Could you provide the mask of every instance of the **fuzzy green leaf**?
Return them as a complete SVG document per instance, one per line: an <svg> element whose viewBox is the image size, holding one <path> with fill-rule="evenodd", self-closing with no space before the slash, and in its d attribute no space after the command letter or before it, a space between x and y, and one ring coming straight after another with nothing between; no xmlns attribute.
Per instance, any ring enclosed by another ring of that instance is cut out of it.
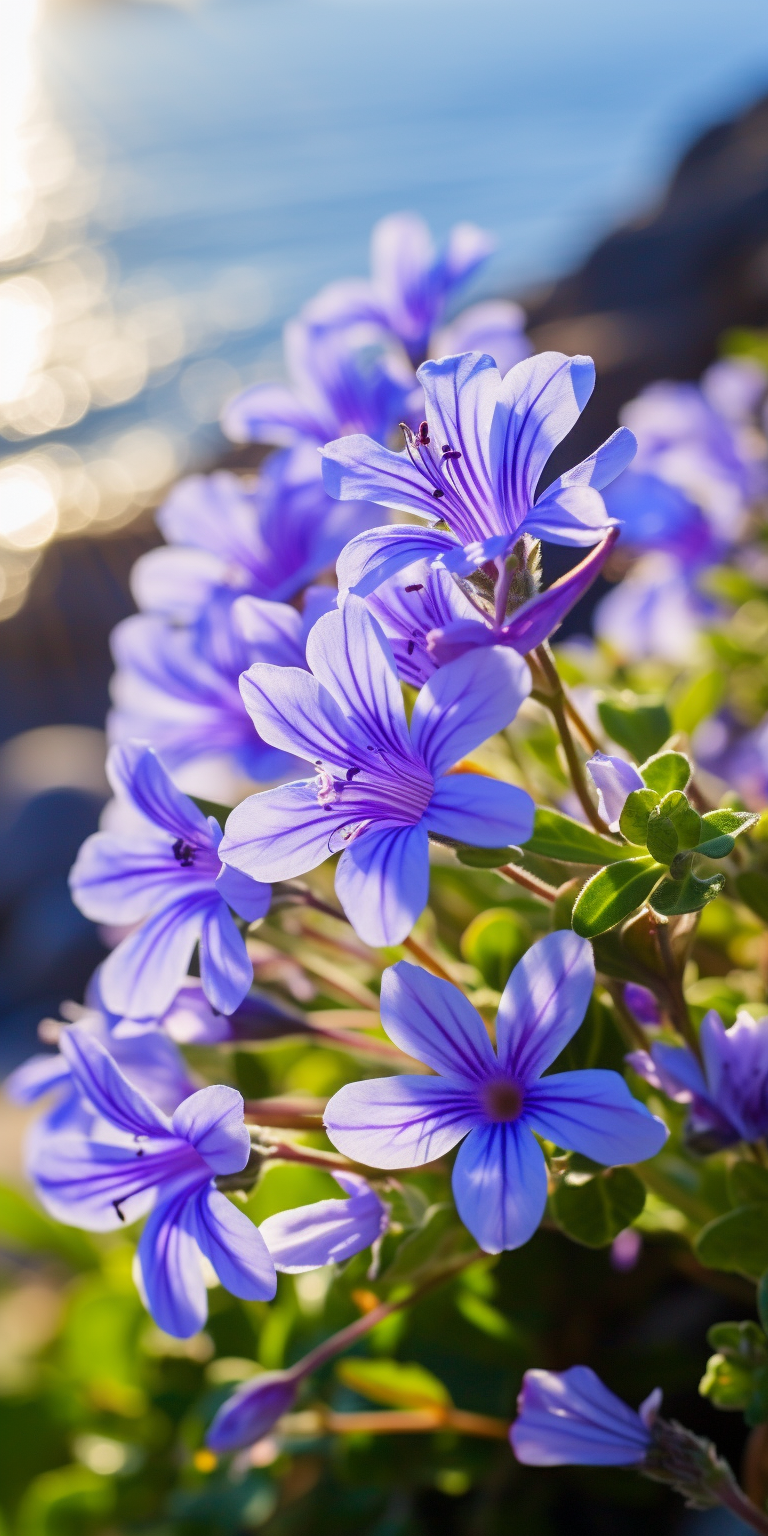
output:
<svg viewBox="0 0 768 1536"><path fill-rule="evenodd" d="M530 839L522 846L527 852L562 862L601 865L631 856L631 850L624 845L604 837L577 821L557 811L539 807L535 811L534 831Z"/></svg>
<svg viewBox="0 0 768 1536"><path fill-rule="evenodd" d="M552 1197L552 1208L558 1224L574 1240L585 1246L596 1248L605 1247L643 1211L646 1195L644 1184L630 1168L619 1167L591 1176L569 1172L559 1183Z"/></svg>
<svg viewBox="0 0 768 1536"><path fill-rule="evenodd" d="M768 1226L765 1203L761 1201L746 1204L706 1225L695 1240L695 1247L701 1263L710 1268L740 1273L756 1281L768 1267Z"/></svg>
<svg viewBox="0 0 768 1536"><path fill-rule="evenodd" d="M699 879L689 868L683 879L668 878L662 881L654 892L650 902L652 909L660 915L670 917L700 910L721 893L725 883L725 875L716 874L704 880Z"/></svg>
<svg viewBox="0 0 768 1536"><path fill-rule="evenodd" d="M672 725L666 705L661 701L642 701L631 693L625 692L615 697L601 699L597 705L597 711L602 725L610 738L631 753L639 763L647 760L650 755L657 753L671 733Z"/></svg>
<svg viewBox="0 0 768 1536"><path fill-rule="evenodd" d="M631 791L624 805L619 822L620 832L632 844L645 847L649 817L659 800L659 794L652 788Z"/></svg>
<svg viewBox="0 0 768 1536"><path fill-rule="evenodd" d="M702 839L721 834L728 834L735 837L748 830L760 819L758 813L742 812L728 808L724 808L704 813L701 818L702 828Z"/></svg>
<svg viewBox="0 0 768 1536"><path fill-rule="evenodd" d="M690 778L691 770L690 762L684 754L673 751L659 752L648 759L640 768L640 774L647 786L661 795L675 790L680 791L684 790Z"/></svg>
<svg viewBox="0 0 768 1536"><path fill-rule="evenodd" d="M678 836L670 817L650 814L646 830L646 844L649 852L660 864L670 865L678 850Z"/></svg>
<svg viewBox="0 0 768 1536"><path fill-rule="evenodd" d="M626 918L646 901L660 877L665 873L664 867L646 854L615 863L597 872L586 884L574 905L572 923L573 930L582 937L593 938L607 931Z"/></svg>

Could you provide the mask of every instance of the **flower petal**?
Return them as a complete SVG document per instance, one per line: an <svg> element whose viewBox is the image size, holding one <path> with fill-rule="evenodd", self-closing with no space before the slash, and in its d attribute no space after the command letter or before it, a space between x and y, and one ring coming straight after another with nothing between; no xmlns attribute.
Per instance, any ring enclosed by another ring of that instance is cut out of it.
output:
<svg viewBox="0 0 768 1536"><path fill-rule="evenodd" d="M330 693L309 673L294 667L255 663L240 678L240 690L243 702L260 736L272 745L314 763L320 759L327 766L346 770L350 759L350 741L352 730Z"/></svg>
<svg viewBox="0 0 768 1536"><path fill-rule="evenodd" d="M221 1407L215 1417L206 1437L206 1443L215 1452L224 1454L250 1445L266 1436L280 1417L291 1410L299 1387L297 1379L282 1371L260 1373L255 1379L243 1382Z"/></svg>
<svg viewBox="0 0 768 1536"><path fill-rule="evenodd" d="M290 389L280 385L263 384L250 387L229 402L222 415L222 427L227 436L236 443L260 442L288 446L307 436L322 442L326 429L325 424L318 420L314 412Z"/></svg>
<svg viewBox="0 0 768 1536"><path fill-rule="evenodd" d="M407 451L395 453L363 434L352 434L326 444L322 451L323 483L328 494L340 500L370 501L399 510L413 511L432 522L439 518L438 504L433 497L431 480L414 465Z"/></svg>
<svg viewBox="0 0 768 1536"><path fill-rule="evenodd" d="M451 460L450 483L452 490L475 515L472 519L473 531L499 532L498 517L494 517L496 503L494 478L489 453L489 442L502 381L494 360L486 354L469 352L423 363L417 371L417 376L424 389L427 419L432 443L459 451L461 457ZM458 524L452 515L447 518L458 537L463 539L465 518Z"/></svg>
<svg viewBox="0 0 768 1536"><path fill-rule="evenodd" d="M252 647L254 659L282 666L304 667L304 653L303 625L301 614L289 604L245 594L234 601L232 612L234 623L243 639Z"/></svg>
<svg viewBox="0 0 768 1536"><path fill-rule="evenodd" d="M348 543L340 555L336 567L340 592L350 591L361 597L366 597L385 581L412 564L425 559L431 561L457 548L455 537L447 532L406 525L402 527L389 525L382 528L374 528L359 534Z"/></svg>
<svg viewBox="0 0 768 1536"><path fill-rule="evenodd" d="M526 663L514 651L495 645L479 654L468 653L441 668L422 688L416 701L411 722L411 738L414 748L423 758L432 773L439 775L512 721L531 688L531 677Z"/></svg>
<svg viewBox="0 0 768 1536"><path fill-rule="evenodd" d="M501 847L522 842L531 836L533 829L534 804L530 796L519 787L472 773L441 776L437 779L433 796L425 816L425 822L430 832L476 846Z"/></svg>
<svg viewBox="0 0 768 1536"><path fill-rule="evenodd" d="M578 1365L561 1373L542 1370L528 1370L524 1375L523 1388L518 1400L518 1416L510 1431L510 1438L515 1455L522 1464L537 1466L575 1465L635 1465L643 1460L650 1442L650 1434L639 1415L607 1389L590 1368Z"/></svg>
<svg viewBox="0 0 768 1536"><path fill-rule="evenodd" d="M128 837L108 832L95 832L82 843L69 877L70 893L75 904L90 920L125 925L137 922L179 890L180 867L165 833Z"/></svg>
<svg viewBox="0 0 768 1536"><path fill-rule="evenodd" d="M321 617L312 629L307 642L307 661L319 683L335 701L345 721L353 721L358 737L377 747L394 747L410 756L411 748L399 678L391 648L380 626L360 597L349 594L340 608Z"/></svg>
<svg viewBox="0 0 768 1536"><path fill-rule="evenodd" d="M220 1282L228 1291L244 1300L263 1301L273 1299L276 1289L275 1267L263 1237L257 1226L220 1191L206 1185L185 1210L185 1225L212 1266Z"/></svg>
<svg viewBox="0 0 768 1536"><path fill-rule="evenodd" d="M111 1231L139 1219L152 1207L156 1193L144 1142L142 1148L146 1154L139 1160L136 1146L94 1141L91 1126L87 1131L50 1133L38 1122L27 1150L28 1170L42 1205L58 1221L89 1231Z"/></svg>
<svg viewBox="0 0 768 1536"><path fill-rule="evenodd" d="M336 1178L348 1191L350 1199L327 1199L280 1213L266 1219L259 1228L277 1270L287 1273L299 1273L332 1263L340 1263L374 1243L385 1232L388 1222L387 1208L364 1178L353 1175L341 1175Z"/></svg>
<svg viewBox="0 0 768 1536"><path fill-rule="evenodd" d="M244 1104L242 1095L235 1088L225 1085L214 1085L198 1090L183 1101L174 1112L172 1124L174 1134L186 1141L196 1150L216 1175L239 1172L246 1166L250 1153L250 1139L248 1129L243 1120Z"/></svg>
<svg viewBox="0 0 768 1536"><path fill-rule="evenodd" d="M384 971L381 984L381 1020L386 1033L401 1050L420 1061L455 1084L468 1088L474 1083L480 1083L495 1073L496 1059L482 1018L461 991L449 982L431 975L419 967L402 961Z"/></svg>
<svg viewBox="0 0 768 1536"><path fill-rule="evenodd" d="M210 832L206 818L192 800L177 789L154 751L143 743L127 742L111 748L107 760L107 773L116 794L124 794L143 816L175 837L179 835L210 844Z"/></svg>
<svg viewBox="0 0 768 1536"><path fill-rule="evenodd" d="M177 898L156 911L114 949L103 964L101 979L104 1000L110 1012L133 1019L158 1018L167 1010L186 977L188 966L211 902L220 899L208 892Z"/></svg>
<svg viewBox="0 0 768 1536"><path fill-rule="evenodd" d="M60 1050L79 1089L98 1114L129 1135L152 1136L170 1133L170 1120L137 1088L131 1084L99 1041L82 1029L75 1026L61 1033Z"/></svg>
<svg viewBox="0 0 768 1536"><path fill-rule="evenodd" d="M548 1075L526 1090L524 1118L539 1134L560 1146L610 1166L642 1161L655 1155L665 1143L669 1133L662 1120L652 1115L645 1105L633 1097L624 1079L617 1073L602 1069L589 1069Z"/></svg>
<svg viewBox="0 0 768 1536"><path fill-rule="evenodd" d="M336 893L349 920L364 942L374 947L401 943L408 935L427 903L429 892L429 862L428 833L423 820L411 826L374 824L369 830L354 838L346 848L338 864L335 881Z"/></svg>
<svg viewBox="0 0 768 1536"><path fill-rule="evenodd" d="M250 922L254 922L265 916L271 902L271 885L257 881L231 866L224 865L215 881L215 888L227 903L240 916Z"/></svg>
<svg viewBox="0 0 768 1536"><path fill-rule="evenodd" d="M428 1163L447 1152L483 1119L475 1095L436 1078L416 1076L401 1076L346 1084L333 1096L325 1108L324 1123L329 1139L338 1150L358 1161L382 1168L403 1168Z"/></svg>
<svg viewBox="0 0 768 1536"><path fill-rule="evenodd" d="M219 900L209 908L204 919L200 941L200 975L204 994L216 1011L225 1014L231 1014L249 991L253 981L253 967L247 951L245 940L223 900Z"/></svg>
<svg viewBox="0 0 768 1536"><path fill-rule="evenodd" d="M525 1244L537 1229L545 1208L547 1195L547 1174L544 1156L529 1128L519 1121L515 1123L486 1124L472 1131L459 1150L453 1169L452 1184L458 1215L484 1251L493 1254Z"/></svg>
<svg viewBox="0 0 768 1536"><path fill-rule="evenodd" d="M520 1081L530 1082L541 1074L570 1040L582 1021L594 986L595 970L590 943L569 930L558 930L535 942L513 969L503 993L496 1020L497 1049L501 1068Z"/></svg>
<svg viewBox="0 0 768 1536"><path fill-rule="evenodd" d="M639 771L630 762L615 756L610 756L598 751L584 764L598 791L598 812L614 832L618 831L620 818L629 793L646 788Z"/></svg>
<svg viewBox="0 0 768 1536"><path fill-rule="evenodd" d="M500 506L518 510L518 516L532 506L539 479L553 451L576 423L594 388L595 371L592 359L582 356L569 357L557 352L543 352L517 363L503 379L490 437L490 449L496 468L496 492Z"/></svg>
<svg viewBox="0 0 768 1536"><path fill-rule="evenodd" d="M185 1210L194 1192L186 1188L159 1204L150 1214L138 1245L137 1256L147 1306L157 1326L173 1337L186 1338L199 1331L206 1321L208 1309L206 1288L203 1277L199 1251L195 1239L184 1223Z"/></svg>
<svg viewBox="0 0 768 1536"><path fill-rule="evenodd" d="M316 780L302 780L248 797L229 815L219 853L225 864L257 880L273 882L291 878L313 869L331 855L330 839L333 832L348 823L349 811L341 804L326 806L319 804Z"/></svg>
<svg viewBox="0 0 768 1536"><path fill-rule="evenodd" d="M526 520L526 532L551 543L570 546L590 546L603 538L613 523L600 493L592 487L573 486L563 488L556 492L551 488L542 496Z"/></svg>

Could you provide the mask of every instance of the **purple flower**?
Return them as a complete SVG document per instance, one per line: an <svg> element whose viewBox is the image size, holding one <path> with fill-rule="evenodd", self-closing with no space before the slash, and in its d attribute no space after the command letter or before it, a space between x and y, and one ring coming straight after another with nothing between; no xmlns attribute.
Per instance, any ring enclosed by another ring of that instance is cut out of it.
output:
<svg viewBox="0 0 768 1536"><path fill-rule="evenodd" d="M281 666L304 666L306 638L317 616L336 601L332 588L309 588L302 614L289 604L248 596L235 599L221 592L210 600L197 624L179 625L154 614L137 614L121 622L112 633L112 646L117 668L111 687L114 706L108 718L108 734L112 742L149 741L172 770L224 758L229 769L246 778L262 782L274 781L292 767L291 758L257 737L243 707L238 678L257 658Z"/></svg>
<svg viewBox="0 0 768 1536"><path fill-rule="evenodd" d="M605 596L597 606L594 618L594 633L600 639L606 641L619 658L632 661L650 657L658 657L675 665L691 663L699 658L701 645L700 636L704 622L717 612L714 604L700 595L691 579L691 568L675 557L661 550L641 557L624 580Z"/></svg>
<svg viewBox="0 0 768 1536"><path fill-rule="evenodd" d="M492 300L479 303L464 310L449 324L441 329L432 339L431 355L436 358L467 352L478 352L491 355L503 377L517 363L530 355L533 349L524 332L525 313L518 304L505 300Z"/></svg>
<svg viewBox="0 0 768 1536"><path fill-rule="evenodd" d="M595 1373L586 1366L575 1366L563 1372L530 1369L524 1374L522 1390L518 1398L518 1415L510 1431L510 1439L517 1461L533 1466L578 1465L636 1466L643 1462L651 1443L651 1432L661 1401L661 1392L657 1388L635 1412L604 1386Z"/></svg>
<svg viewBox="0 0 768 1536"><path fill-rule="evenodd" d="M585 461L560 476L537 498L539 482L554 449L574 426L595 385L592 359L547 352L518 363L503 379L490 356L472 352L423 364L417 372L426 397L426 420L415 434L406 428L406 450L397 454L366 437L350 436L328 444L323 451L323 477L329 494L344 500L368 500L417 513L431 523L443 519L449 531L386 527L358 536L345 557L350 562L359 549L360 563L354 590L363 595L385 578L419 558L430 558L463 575L490 560L503 561L523 533L565 545L590 546L604 538L611 524L599 490L625 467L635 448L633 435L622 427Z"/></svg>
<svg viewBox="0 0 768 1536"><path fill-rule="evenodd" d="M496 1018L496 1053L481 1017L458 989L403 961L383 973L380 1015L385 1031L401 1050L432 1068L436 1077L401 1076L349 1084L336 1092L325 1109L325 1126L331 1142L348 1156L384 1168L419 1166L442 1156L464 1138L453 1169L453 1192L459 1216L485 1251L494 1253L526 1243L539 1225L547 1200L547 1164L535 1134L608 1165L634 1162L655 1155L666 1140L667 1128L631 1095L625 1081L615 1072L597 1069L542 1075L573 1036L583 1017L594 983L594 962L588 942L563 929L536 942L511 972Z"/></svg>
<svg viewBox="0 0 768 1536"><path fill-rule="evenodd" d="M585 764L598 792L598 812L613 832L618 832L620 818L629 793L646 788L644 781L636 768L624 759L614 756L610 756L598 751Z"/></svg>
<svg viewBox="0 0 768 1536"><path fill-rule="evenodd" d="M425 356L432 328L441 321L449 296L487 259L496 245L492 237L476 226L466 222L454 226L442 251L436 252L427 223L416 214L402 213L388 216L375 224L371 241L371 280L345 280L328 286L305 308L304 315L316 326L342 326L369 321L400 339L415 364Z"/></svg>
<svg viewBox="0 0 768 1536"><path fill-rule="evenodd" d="M636 1072L674 1101L689 1105L687 1135L692 1144L702 1151L712 1151L742 1140L749 1142L758 1140L768 1133L768 1016L757 1021L745 1010L740 1010L734 1024L726 1030L718 1013L711 1009L702 1020L699 1037L702 1062L686 1047L677 1047L655 1042L649 1052L637 1051L625 1058Z"/></svg>
<svg viewBox="0 0 768 1536"><path fill-rule="evenodd" d="M596 578L618 535L613 531L573 569L546 590L535 594L500 623L478 603L477 595L442 569L421 561L383 582L366 599L366 605L377 619L390 642L402 680L420 687L440 666L478 648L506 645L525 656L551 634ZM339 562L341 571L345 568L345 555Z"/></svg>
<svg viewBox="0 0 768 1536"><path fill-rule="evenodd" d="M531 687L527 665L511 649L491 648L481 659L465 656L442 670L419 692L409 730L395 663L388 642L361 600L350 596L339 611L323 616L311 631L306 651L312 675L293 668L255 664L241 680L243 699L259 733L266 740L315 764L318 776L258 794L242 802L229 816L220 852L227 865L261 880L282 880L304 873L343 849L336 873L336 891L346 914L362 939L372 945L398 944L406 937L428 900L428 834L486 846L501 846L527 839L533 824L533 802L523 790L480 775L447 772L457 761L511 721Z"/></svg>
<svg viewBox="0 0 768 1536"><path fill-rule="evenodd" d="M217 1453L224 1454L252 1444L266 1436L279 1418L293 1407L301 1379L289 1372L273 1371L262 1373L241 1385L227 1400L217 1414L206 1436L206 1444Z"/></svg>
<svg viewBox="0 0 768 1536"><path fill-rule="evenodd" d="M320 446L330 438L361 431L383 441L406 413L414 384L410 367L360 327L323 327L293 319L284 330L284 350L291 386L265 384L253 385L230 402L223 413L222 424L226 434L236 442L261 442L287 446L309 444Z"/></svg>
<svg viewBox="0 0 768 1536"><path fill-rule="evenodd" d="M632 472L649 477L676 489L701 512L715 542L732 544L742 533L749 504L766 489L766 454L749 420L758 396L764 392L766 379L762 369L757 376L753 364L729 359L705 373L700 384L663 382L653 384L622 409L621 417L638 439L638 452ZM644 489L648 492L652 489L649 478Z"/></svg>
<svg viewBox="0 0 768 1536"><path fill-rule="evenodd" d="M275 1269L257 1227L215 1186L215 1176L241 1172L250 1156L250 1137L243 1120L243 1098L233 1087L206 1087L188 1096L169 1118L124 1076L109 1053L91 1035L75 1026L62 1037L61 1047L78 1090L95 1116L89 1130L55 1134L37 1142L31 1171L42 1204L59 1221L93 1231L109 1231L150 1213L139 1242L137 1256L146 1304L158 1326L174 1336L187 1337L205 1324L208 1300L199 1255L209 1260L221 1283L242 1299L265 1300L275 1295Z"/></svg>
<svg viewBox="0 0 768 1536"><path fill-rule="evenodd" d="M623 990L624 1002L639 1022L644 1025L659 1026L661 1022L661 1011L657 1000L652 992L647 988L637 983L625 983Z"/></svg>
<svg viewBox="0 0 768 1536"><path fill-rule="evenodd" d="M139 816L125 833L99 832L85 840L69 877L74 902L90 919L116 925L141 924L108 956L100 976L103 996L109 1010L130 1018L156 1018L168 1009L184 980L195 945L199 942L201 982L207 998L219 1012L231 1012L248 992L253 977L245 943L229 910L229 904L249 922L263 916L269 907L270 889L222 866L218 851L222 831L213 817L206 818L193 802L177 790L154 752L138 742L112 748L106 768L116 794Z"/></svg>
<svg viewBox="0 0 768 1536"><path fill-rule="evenodd" d="M349 1197L345 1200L328 1199L273 1215L261 1223L260 1230L277 1270L286 1273L301 1273L332 1263L340 1263L373 1244L386 1232L389 1221L388 1209L364 1178L356 1174L337 1172L332 1176Z"/></svg>
<svg viewBox="0 0 768 1536"><path fill-rule="evenodd" d="M156 518L168 545L145 553L134 565L130 580L138 608L187 622L195 621L219 592L235 596L242 592L280 603L289 600L334 561L347 541L373 522L373 508L353 503L338 504L323 489L319 459L314 447L307 453L277 453L269 457L256 480L250 484L229 472L192 476L178 483Z"/></svg>

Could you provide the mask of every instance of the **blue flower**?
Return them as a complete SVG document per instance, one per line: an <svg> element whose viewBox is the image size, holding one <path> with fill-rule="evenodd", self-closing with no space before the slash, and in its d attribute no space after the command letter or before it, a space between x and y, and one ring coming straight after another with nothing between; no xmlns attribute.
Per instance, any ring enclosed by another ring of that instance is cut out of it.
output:
<svg viewBox="0 0 768 1536"><path fill-rule="evenodd" d="M432 328L440 322L449 298L491 254L496 243L490 235L470 222L454 226L443 249L437 253L425 221L413 213L400 213L381 219L373 229L371 243L371 280L343 280L328 286L305 307L304 315L316 326L345 326L370 321L399 339L415 364L425 356Z"/></svg>
<svg viewBox="0 0 768 1536"><path fill-rule="evenodd" d="M208 1259L221 1283L235 1295L248 1300L270 1300L276 1289L275 1270L258 1228L216 1188L215 1177L242 1171L250 1156L250 1137L243 1120L243 1097L230 1086L207 1087L189 1095L169 1118L130 1082L96 1039L76 1026L62 1037L61 1048L80 1093L97 1117L89 1131L53 1135L36 1147L33 1172L37 1191L46 1209L58 1220L93 1231L109 1231L149 1213L136 1253L145 1301L158 1327L175 1336L186 1337L201 1329L207 1315L207 1294L200 1258Z"/></svg>
<svg viewBox="0 0 768 1536"><path fill-rule="evenodd" d="M325 1109L325 1126L331 1142L348 1156L385 1169L418 1166L438 1158L462 1141L453 1172L453 1191L459 1216L484 1250L493 1253L525 1244L538 1227L547 1200L547 1166L535 1134L608 1165L636 1162L655 1155L667 1137L667 1128L631 1095L625 1081L615 1072L597 1069L542 1075L573 1036L583 1017L594 983L594 963L589 943L569 931L557 931L536 942L515 967L504 990L496 1021L496 1053L481 1017L458 989L403 961L386 971L382 979L381 1016L384 1030L400 1049L430 1067L438 1076L402 1076L348 1084L336 1093Z"/></svg>
<svg viewBox="0 0 768 1536"><path fill-rule="evenodd" d="M230 402L223 413L222 424L226 434L236 442L260 442L292 447L307 444L320 446L331 437L363 431L383 441L406 413L413 386L413 375L405 360L393 355L368 331L354 327L320 327L295 319L286 326L284 334L285 359L292 386L260 384L252 386Z"/></svg>
<svg viewBox="0 0 768 1536"><path fill-rule="evenodd" d="M747 1010L741 1009L732 1027L726 1030L718 1013L711 1009L702 1020L699 1035L701 1062L689 1048L654 1042L648 1052L636 1051L625 1058L636 1072L675 1101L689 1105L687 1133L689 1139L703 1151L713 1151L740 1141L754 1142L768 1134L768 1016L756 1021Z"/></svg>
<svg viewBox="0 0 768 1536"><path fill-rule="evenodd" d="M552 453L575 424L594 387L595 371L591 359L547 352L517 363L503 379L490 356L473 352L424 363L417 372L426 397L426 418L416 434L405 428L406 450L398 454L363 436L349 436L328 444L323 451L323 479L330 494L344 500L364 499L413 512L432 523L442 519L448 530L385 527L358 536L346 553L347 582L360 596L415 559L428 557L463 575L488 561L503 561L523 533L565 545L590 546L604 538L611 523L599 490L621 472L636 448L632 433L622 427L590 457L553 481L538 497L539 482ZM352 562L359 551L358 567L352 583Z"/></svg>
<svg viewBox="0 0 768 1536"><path fill-rule="evenodd" d="M221 592L211 598L196 624L179 624L155 614L136 614L118 624L111 637L117 669L111 684L113 707L107 721L109 739L114 743L139 739L150 742L173 771L195 763L225 760L227 768L235 774L261 783L277 780L291 768L291 758L258 738L244 710L239 688L239 676L257 659L284 666L304 666L306 638L315 619L336 601L336 593L329 587L308 588L302 613L289 604L250 596L235 599Z"/></svg>
<svg viewBox="0 0 768 1536"><path fill-rule="evenodd" d="M190 476L175 487L158 514L158 523L167 545L147 552L134 565L130 584L139 609L188 623L198 619L217 595L248 593L258 598L285 603L334 562L346 542L373 522L371 506L333 501L323 489L318 456L314 447L307 453L275 453L268 458L255 481L249 484L229 472Z"/></svg>
<svg viewBox="0 0 768 1536"><path fill-rule="evenodd" d="M470 651L496 646L509 646L524 656L550 636L597 577L618 535L616 530L612 531L575 567L545 591L537 593L497 623L494 616L481 605L471 588L461 585L446 571L422 560L386 580L366 597L366 605L377 619L390 642L401 679L419 688L439 667Z"/></svg>
<svg viewBox="0 0 768 1536"><path fill-rule="evenodd" d="M530 689L529 669L514 651L497 646L483 653L481 666L471 654L442 669L419 693L409 730L395 664L388 642L360 599L349 597L340 611L323 616L311 631L306 651L312 675L294 668L255 664L241 679L244 702L262 739L313 762L318 776L256 794L240 804L229 816L220 853L227 866L261 880L284 880L315 868L333 853L344 850L336 872L336 891L349 920L363 940L372 945L397 944L405 938L427 902L429 879L428 842L430 833L483 846L499 846L527 839L533 826L533 802L522 789L486 777L448 772L457 761L511 721Z"/></svg>
<svg viewBox="0 0 768 1536"><path fill-rule="evenodd" d="M333 1263L341 1263L379 1240L388 1228L389 1210L365 1179L353 1173L335 1172L333 1177L347 1195L347 1200L327 1199L276 1214L264 1220L259 1229L278 1271L295 1274Z"/></svg>
<svg viewBox="0 0 768 1536"><path fill-rule="evenodd" d="M530 1370L525 1373L518 1403L518 1416L511 1428L510 1439L517 1461L533 1466L578 1465L638 1466L643 1462L651 1444L651 1432L661 1401L661 1392L657 1388L635 1412L605 1386L589 1367L575 1366L563 1372Z"/></svg>
<svg viewBox="0 0 768 1536"><path fill-rule="evenodd" d="M637 769L627 760L598 751L584 764L598 792L598 813L614 832L618 832L620 819L627 799L631 793L646 789L645 783Z"/></svg>
<svg viewBox="0 0 768 1536"><path fill-rule="evenodd" d="M302 1378L288 1371L267 1371L244 1383L228 1398L216 1415L206 1437L206 1444L218 1454L225 1454L257 1442L269 1433L279 1418L293 1407Z"/></svg>
<svg viewBox="0 0 768 1536"><path fill-rule="evenodd" d="M101 974L102 993L109 1011L132 1019L156 1018L167 1010L183 982L195 946L199 941L201 982L205 995L217 1010L230 1014L248 991L253 977L245 943L229 909L230 905L249 922L263 916L270 905L271 889L221 866L218 850L222 832L213 817L206 818L190 799L177 790L154 752L139 742L113 748L108 757L108 774L116 794L135 814L124 832L98 832L85 840L69 877L74 903L92 920L117 925L141 924L108 956Z"/></svg>
<svg viewBox="0 0 768 1536"><path fill-rule="evenodd" d="M433 336L429 354L436 358L468 352L478 352L491 355L503 377L518 362L531 355L533 349L525 334L525 314L520 305L507 300L489 300L470 306L457 315L452 321Z"/></svg>

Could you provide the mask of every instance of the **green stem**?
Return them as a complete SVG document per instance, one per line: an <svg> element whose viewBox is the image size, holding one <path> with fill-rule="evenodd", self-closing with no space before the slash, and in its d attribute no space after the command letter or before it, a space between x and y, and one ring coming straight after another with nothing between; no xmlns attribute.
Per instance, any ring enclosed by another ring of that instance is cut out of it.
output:
<svg viewBox="0 0 768 1536"><path fill-rule="evenodd" d="M511 864L498 867L496 872L505 878L519 885L534 895L539 897L546 901L554 902L558 893L557 889L535 876Z"/></svg>
<svg viewBox="0 0 768 1536"><path fill-rule="evenodd" d="M666 974L667 1011L673 1025L697 1058L700 1059L699 1041L691 1020L682 984L682 978L671 948L668 923L661 922L656 925L656 939Z"/></svg>
<svg viewBox="0 0 768 1536"><path fill-rule="evenodd" d="M543 677L548 686L544 688L534 687L532 696L548 708L554 718L565 754L574 790L587 817L594 829L602 835L611 836L610 829L599 814L588 785L583 765L570 728L568 702L553 658L545 642L530 653L528 659L535 658L535 668Z"/></svg>

